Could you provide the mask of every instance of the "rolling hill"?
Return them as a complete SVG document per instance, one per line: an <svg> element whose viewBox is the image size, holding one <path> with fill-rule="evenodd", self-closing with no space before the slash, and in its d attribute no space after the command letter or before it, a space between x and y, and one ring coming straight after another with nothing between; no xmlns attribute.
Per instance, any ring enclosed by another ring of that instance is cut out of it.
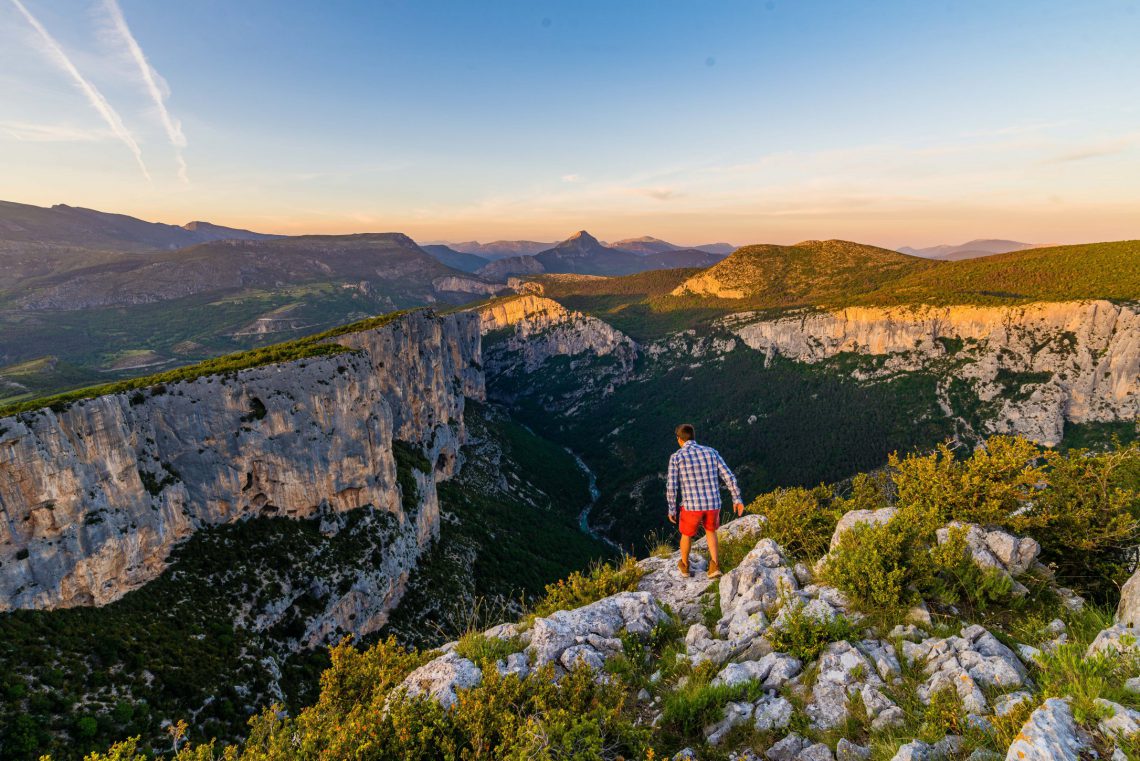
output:
<svg viewBox="0 0 1140 761"><path fill-rule="evenodd" d="M472 273L485 266L489 263L488 259L479 255L464 253L442 244L430 244L420 246L426 252L438 261L449 267L465 272Z"/></svg>
<svg viewBox="0 0 1140 761"><path fill-rule="evenodd" d="M305 236L259 240L218 240L172 251L118 253L91 257L81 266L0 280L0 401L13 401L82 385L129 377L144 367L171 367L328 328L381 312L439 302L455 304L493 294L501 288L441 263L400 233L380 233L345 236Z"/></svg>
<svg viewBox="0 0 1140 761"><path fill-rule="evenodd" d="M744 299L753 307L767 307L823 304L873 290L882 284L909 272L936 266L919 258L871 246L844 241L804 241L793 246L759 245L742 247L719 263L679 285L671 294L677 296L691 295L724 299Z"/></svg>
<svg viewBox="0 0 1140 761"><path fill-rule="evenodd" d="M960 261L947 262L907 273L902 277L884 282L876 289L855 300L861 303L886 304L924 303L935 304L967 303L972 304L1015 303L1103 298L1123 301L1140 299L1140 240L1133 240L1038 248Z"/></svg>

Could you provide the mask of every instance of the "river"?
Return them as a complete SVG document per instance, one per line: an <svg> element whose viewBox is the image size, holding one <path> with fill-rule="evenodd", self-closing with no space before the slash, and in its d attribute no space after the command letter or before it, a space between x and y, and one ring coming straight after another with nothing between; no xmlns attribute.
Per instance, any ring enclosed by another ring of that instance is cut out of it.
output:
<svg viewBox="0 0 1140 761"><path fill-rule="evenodd" d="M587 476L590 501L584 506L579 515L579 526L582 532L593 538L606 544L618 552L622 551L620 546L614 541L598 532L589 525L589 516L600 495L595 474L577 453L567 447L563 448L573 457L579 468Z"/></svg>

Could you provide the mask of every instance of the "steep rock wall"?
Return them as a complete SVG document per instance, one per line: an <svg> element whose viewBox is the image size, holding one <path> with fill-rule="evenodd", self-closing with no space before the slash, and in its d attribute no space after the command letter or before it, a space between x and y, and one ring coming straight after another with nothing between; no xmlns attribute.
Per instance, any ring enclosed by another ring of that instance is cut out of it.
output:
<svg viewBox="0 0 1140 761"><path fill-rule="evenodd" d="M1065 422L1102 422L1140 417L1140 308L1099 300L1079 302L1039 303L1013 307L950 306L946 307L914 306L887 308L859 308L799 313L773 320L753 320L739 314L724 323L751 348L805 362L818 362L844 352L889 356L881 369L886 372L924 369L941 362L948 381L954 377L969 382L981 400L1000 407L991 424L992 432L1020 433L1050 446L1061 442ZM1030 380L1011 395L1007 380L1020 378Z"/></svg>
<svg viewBox="0 0 1140 761"><path fill-rule="evenodd" d="M514 369L519 363L525 372L533 371L551 357L587 354L595 356L612 356L623 364L631 363L637 352L636 344L627 336L601 320L567 309L557 301L532 293L524 294L488 305L479 310L484 335L499 333L501 339L488 354L488 364L504 370Z"/></svg>
<svg viewBox="0 0 1140 761"><path fill-rule="evenodd" d="M81 401L60 412L47 409L0 419L0 610L105 604L160 574L172 546L201 527L262 515L313 517L371 505L396 515L400 528L384 564L383 593L369 601L345 600L343 607L368 608L373 624L399 593L420 549L439 530L435 482L454 473L463 436L463 397L484 398L478 319L464 314L439 317L417 311L373 330L341 336L335 340L355 351L277 364ZM413 517L403 511L391 442L396 438L423 446L434 471L420 478L420 504Z"/></svg>

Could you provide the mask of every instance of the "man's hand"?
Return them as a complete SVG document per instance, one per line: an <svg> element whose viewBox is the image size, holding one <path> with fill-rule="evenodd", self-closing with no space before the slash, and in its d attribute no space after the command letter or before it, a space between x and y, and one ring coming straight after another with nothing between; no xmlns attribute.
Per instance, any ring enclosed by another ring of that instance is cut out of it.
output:
<svg viewBox="0 0 1140 761"><path fill-rule="evenodd" d="M674 524L677 524L677 517L673 514L669 514L668 517L669 521Z"/></svg>
<svg viewBox="0 0 1140 761"><path fill-rule="evenodd" d="M733 510L737 516L741 516L745 506L741 503L735 503L733 506Z"/></svg>

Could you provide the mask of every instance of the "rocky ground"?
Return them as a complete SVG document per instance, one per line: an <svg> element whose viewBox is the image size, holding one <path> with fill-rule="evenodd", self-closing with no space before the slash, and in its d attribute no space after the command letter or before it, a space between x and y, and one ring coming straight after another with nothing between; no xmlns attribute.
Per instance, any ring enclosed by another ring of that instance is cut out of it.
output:
<svg viewBox="0 0 1140 761"><path fill-rule="evenodd" d="M1115 622L1097 633L1089 625L1103 623L1078 595L1050 583L1057 616L1040 626L994 625L992 629L918 606L892 628L854 610L839 590L821 583L811 567L790 562L777 542L763 537L764 517L750 515L726 525L721 534L722 554L745 555L716 583L705 578L704 548L698 544L691 579L680 578L675 555L663 551L638 563L640 578L635 587L577 608L491 628L478 637L498 641L497 672L522 676L550 663L560 675L584 664L603 680L619 680L636 689L642 720L677 740L674 759L764 759L771 761L861 761L874 758L913 761L1008 759L1018 761L1136 757L1140 710L1099 696L1107 691L1084 676L1066 680L1058 675L1077 663L1097 665L1124 702L1136 705L1140 681L1140 573L1125 586ZM465 658L471 637L441 646L439 655L410 673L401 685L410 695L427 695L450 707L465 690L478 685L491 661ZM1015 597L1029 592L1017 579L1041 570L1034 539L961 525L974 564L1011 577ZM854 511L840 520L831 547L855 524L889 519L879 511ZM629 676L629 662L639 663L644 679ZM677 726L699 720L692 733L677 732ZM684 712L702 701L703 710Z"/></svg>

